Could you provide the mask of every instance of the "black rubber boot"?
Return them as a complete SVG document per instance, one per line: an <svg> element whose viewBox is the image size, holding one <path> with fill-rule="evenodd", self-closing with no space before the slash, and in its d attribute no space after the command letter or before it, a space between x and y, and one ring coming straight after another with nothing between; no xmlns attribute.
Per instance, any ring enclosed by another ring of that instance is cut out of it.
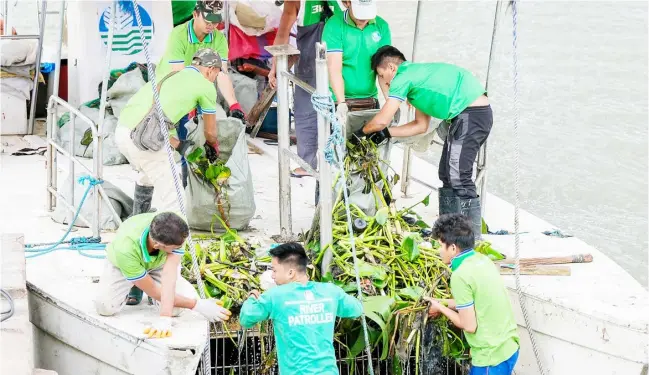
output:
<svg viewBox="0 0 649 375"><path fill-rule="evenodd" d="M460 212L460 207L459 198L455 194L452 188L441 188L438 190L439 204L439 215L447 214L452 213L456 213Z"/></svg>
<svg viewBox="0 0 649 375"><path fill-rule="evenodd" d="M472 228L474 233L474 237L476 241L481 240L481 231L482 227L480 198L470 198L468 199L460 199L460 213L466 216L472 224Z"/></svg>
<svg viewBox="0 0 649 375"><path fill-rule="evenodd" d="M149 186L142 186L136 184L135 188L133 206L133 211L132 216L136 215L150 212L153 193L155 187Z"/></svg>
<svg viewBox="0 0 649 375"><path fill-rule="evenodd" d="M183 160L183 162L181 165L182 176L182 180L183 188L186 188L188 179L189 169L186 161Z"/></svg>

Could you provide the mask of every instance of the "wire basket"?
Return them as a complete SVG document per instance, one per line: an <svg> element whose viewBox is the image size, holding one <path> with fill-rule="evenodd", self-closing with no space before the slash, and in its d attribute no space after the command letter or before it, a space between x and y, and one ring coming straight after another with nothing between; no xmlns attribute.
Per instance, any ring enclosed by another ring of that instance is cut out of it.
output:
<svg viewBox="0 0 649 375"><path fill-rule="evenodd" d="M274 341L271 323L266 323L249 330L243 330L234 322L225 327L218 325L217 332L213 331L210 340L211 362L209 375L275 375L279 374L273 351L274 347ZM467 363L460 363L450 358L439 358L433 366L425 371L420 361L419 371L416 371L417 361L414 353L410 358L407 364L401 364L402 374L396 374L393 360L380 360L379 350L375 350L372 354L372 364L375 375L468 375L469 368ZM334 341L334 348L340 375L368 375L368 363L366 354L362 354L351 360L346 359L346 351L340 343ZM196 375L205 375L205 365L201 359Z"/></svg>

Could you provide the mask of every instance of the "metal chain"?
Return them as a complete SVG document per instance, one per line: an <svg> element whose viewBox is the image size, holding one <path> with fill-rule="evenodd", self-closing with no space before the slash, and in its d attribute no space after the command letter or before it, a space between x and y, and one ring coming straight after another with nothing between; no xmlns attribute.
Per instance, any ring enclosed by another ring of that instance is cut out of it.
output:
<svg viewBox="0 0 649 375"><path fill-rule="evenodd" d="M314 93L311 98L314 109L320 114L324 116L332 125L332 132L328 138L325 150L324 151L326 162L337 167L341 173L341 178L337 181L343 192L347 221L347 228L351 245L354 267L356 283L358 294L358 298L361 302L363 298L356 248L355 244L351 213L344 164L344 162L341 156L345 154L345 140L342 134L341 126L335 114L334 103L331 94L321 95ZM365 345L365 349L368 363L369 375L374 375L370 343L366 317L363 309L361 316L361 321L363 329Z"/></svg>
<svg viewBox="0 0 649 375"><path fill-rule="evenodd" d="M517 32L518 15L517 12L517 0L511 0L513 23L513 84L514 106L514 164L515 162L514 175L515 203L514 210L515 244L515 278L516 290L527 330L541 375L547 374L541 360L540 354L533 331L532 330L520 282L520 244L519 221L520 193L520 156L519 133L520 114L519 109L518 83Z"/></svg>
<svg viewBox="0 0 649 375"><path fill-rule="evenodd" d="M157 88L154 72L149 53L148 44L145 38L137 0L133 0L134 11L144 52L147 65L148 77L152 88L156 110L157 119L165 141L165 147L168 162L172 171L174 185L180 210L183 216L187 218L183 190L174 156L174 151L171 146L169 140L169 134L162 109ZM187 241L192 262L192 268L196 279L198 292L201 299L206 299L204 284L201 277L200 270L195 252L195 248L190 230ZM210 336L210 329L208 324L207 346L203 352L203 366L206 366L208 374L211 364L211 356L209 344Z"/></svg>

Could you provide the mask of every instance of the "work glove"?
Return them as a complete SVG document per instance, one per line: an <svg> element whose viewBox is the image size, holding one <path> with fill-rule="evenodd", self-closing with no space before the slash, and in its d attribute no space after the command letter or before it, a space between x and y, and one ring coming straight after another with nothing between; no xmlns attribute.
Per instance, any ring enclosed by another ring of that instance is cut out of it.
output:
<svg viewBox="0 0 649 375"><path fill-rule="evenodd" d="M391 137L391 135L388 128L387 127L379 131L375 132L367 135L367 138L372 142L377 145L378 145L382 144L385 140L389 140Z"/></svg>
<svg viewBox="0 0 649 375"><path fill-rule="evenodd" d="M149 326L146 327L143 332L147 335L148 338L162 338L171 337L172 333L171 331L172 323L172 318L168 316L161 316Z"/></svg>
<svg viewBox="0 0 649 375"><path fill-rule="evenodd" d="M183 140L179 141L179 144L175 149L181 156L186 157L190 150L195 144L193 141L189 140Z"/></svg>
<svg viewBox="0 0 649 375"><path fill-rule="evenodd" d="M222 306L223 302L217 299L198 299L195 306L192 310L198 312L211 322L217 322L226 321L231 317L231 312L223 307Z"/></svg>
<svg viewBox="0 0 649 375"><path fill-rule="evenodd" d="M364 133L362 128L353 133L349 140L351 144L355 145L359 144L362 139L366 138L367 135Z"/></svg>
<svg viewBox="0 0 649 375"><path fill-rule="evenodd" d="M346 125L347 118L348 112L348 105L344 102L342 102L337 105L335 114L339 124L344 128Z"/></svg>
<svg viewBox="0 0 649 375"><path fill-rule="evenodd" d="M272 277L272 270L268 270L264 272L263 272L260 277L260 285L262 290L266 290L270 289L275 286L277 285Z"/></svg>
<svg viewBox="0 0 649 375"><path fill-rule="evenodd" d="M243 122L246 118L245 114L242 109L239 103L236 103L229 107L229 117L237 118Z"/></svg>
<svg viewBox="0 0 649 375"><path fill-rule="evenodd" d="M218 157L219 153L219 146L218 141L213 144L211 144L207 142L204 143L205 155L206 157L210 163L215 163Z"/></svg>

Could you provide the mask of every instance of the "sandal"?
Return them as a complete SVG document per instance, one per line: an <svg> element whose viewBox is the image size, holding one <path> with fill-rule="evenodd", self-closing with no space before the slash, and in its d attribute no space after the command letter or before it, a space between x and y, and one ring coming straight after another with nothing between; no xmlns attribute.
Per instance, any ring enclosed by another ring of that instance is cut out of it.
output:
<svg viewBox="0 0 649 375"><path fill-rule="evenodd" d="M296 168L295 170L291 171L290 175L292 176L290 177L299 178L312 176L307 172L305 170L305 173L298 173Z"/></svg>
<svg viewBox="0 0 649 375"><path fill-rule="evenodd" d="M133 306L140 304L141 301L143 296L143 291L138 288L134 285L129 292L128 296L126 298L126 305Z"/></svg>

